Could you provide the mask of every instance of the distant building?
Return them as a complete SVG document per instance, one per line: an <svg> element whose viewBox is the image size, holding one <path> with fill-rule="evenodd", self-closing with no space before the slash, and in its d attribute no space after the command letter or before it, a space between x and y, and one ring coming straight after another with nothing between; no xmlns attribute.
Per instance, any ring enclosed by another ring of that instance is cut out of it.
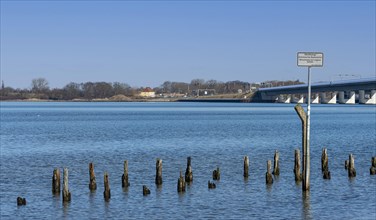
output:
<svg viewBox="0 0 376 220"><path fill-rule="evenodd" d="M155 91L154 91L149 87L148 87L143 90L142 91L140 94L141 97L154 98L155 96Z"/></svg>

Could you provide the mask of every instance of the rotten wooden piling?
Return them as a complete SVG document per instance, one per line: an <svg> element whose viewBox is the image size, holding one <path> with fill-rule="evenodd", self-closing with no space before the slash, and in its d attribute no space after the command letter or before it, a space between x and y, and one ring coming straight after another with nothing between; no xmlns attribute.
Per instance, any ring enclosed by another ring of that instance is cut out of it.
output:
<svg viewBox="0 0 376 220"><path fill-rule="evenodd" d="M162 185L162 160L158 158L156 161L156 172L155 183L158 185Z"/></svg>
<svg viewBox="0 0 376 220"><path fill-rule="evenodd" d="M371 161L370 174L371 175L375 175L376 173L376 157L372 157Z"/></svg>
<svg viewBox="0 0 376 220"><path fill-rule="evenodd" d="M111 194L110 190L109 179L108 174L106 171L104 174L104 197L105 201L109 201L110 197L111 199Z"/></svg>
<svg viewBox="0 0 376 220"><path fill-rule="evenodd" d="M351 177L356 177L356 173L354 161L354 158L352 154L350 154L349 157L348 175L348 177L353 178Z"/></svg>
<svg viewBox="0 0 376 220"><path fill-rule="evenodd" d="M212 173L213 180L220 180L220 170L218 166L217 169L213 171L213 175Z"/></svg>
<svg viewBox="0 0 376 220"><path fill-rule="evenodd" d="M244 158L244 172L243 174L244 178L248 178L249 176L249 158L250 157L246 156Z"/></svg>
<svg viewBox="0 0 376 220"><path fill-rule="evenodd" d="M321 160L321 164L322 172L323 172L328 169L328 159L327 150L328 149L324 148L322 150Z"/></svg>
<svg viewBox="0 0 376 220"><path fill-rule="evenodd" d="M17 205L20 206L26 205L26 199L21 197L17 197Z"/></svg>
<svg viewBox="0 0 376 220"><path fill-rule="evenodd" d="M145 185L143 185L143 195L145 196L149 194L150 194L150 189L147 189L149 188Z"/></svg>
<svg viewBox="0 0 376 220"><path fill-rule="evenodd" d="M97 189L96 179L94 171L94 165L93 163L89 163L89 175L90 177L89 188L92 192L93 191Z"/></svg>
<svg viewBox="0 0 376 220"><path fill-rule="evenodd" d="M302 180L302 176L300 168L301 166L301 162L300 153L299 149L295 149L295 162L294 169L295 181L298 182Z"/></svg>
<svg viewBox="0 0 376 220"><path fill-rule="evenodd" d="M60 170L59 168L55 168L53 172L52 181L52 193L55 194L60 194Z"/></svg>
<svg viewBox="0 0 376 220"><path fill-rule="evenodd" d="M124 164L122 179L122 187L125 188L130 186L129 180L128 177L128 161L126 160L125 159Z"/></svg>
<svg viewBox="0 0 376 220"><path fill-rule="evenodd" d="M276 150L275 149L274 162L273 175L278 176L280 174L279 163L279 152Z"/></svg>
<svg viewBox="0 0 376 220"><path fill-rule="evenodd" d="M185 180L182 174L182 171L180 171L180 175L178 179L177 187L177 191L180 192L185 192L186 187L185 186Z"/></svg>
<svg viewBox="0 0 376 220"><path fill-rule="evenodd" d="M216 188L216 184L214 182L210 182L210 179L208 182L208 188L211 189L215 189Z"/></svg>
<svg viewBox="0 0 376 220"><path fill-rule="evenodd" d="M323 148L322 152L321 161L321 165L323 177L323 179L331 179L331 175L329 169L328 162L328 158L327 149L325 148Z"/></svg>
<svg viewBox="0 0 376 220"><path fill-rule="evenodd" d="M266 180L266 184L272 184L273 182L273 178L271 172L271 160L269 160L267 161L267 165Z"/></svg>
<svg viewBox="0 0 376 220"><path fill-rule="evenodd" d="M69 190L68 181L68 169L66 168L64 168L63 175L63 202L70 202L71 200L71 194Z"/></svg>
<svg viewBox="0 0 376 220"><path fill-rule="evenodd" d="M191 157L188 157L187 160L187 166L185 174L185 181L187 184L191 184L189 183L193 182L193 175L191 165Z"/></svg>

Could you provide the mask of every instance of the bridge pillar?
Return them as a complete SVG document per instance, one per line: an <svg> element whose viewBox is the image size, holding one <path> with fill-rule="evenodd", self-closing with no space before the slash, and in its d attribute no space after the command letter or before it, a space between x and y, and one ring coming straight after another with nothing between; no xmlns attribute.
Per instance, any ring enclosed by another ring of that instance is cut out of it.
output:
<svg viewBox="0 0 376 220"><path fill-rule="evenodd" d="M348 99L345 99L344 95L345 95L344 91L340 91L339 93L338 91L338 97L339 95L338 102L341 104L355 104L355 93L354 91L350 91L350 95Z"/></svg>
<svg viewBox="0 0 376 220"><path fill-rule="evenodd" d="M281 103L290 103L291 101L291 95L287 95L281 94L278 96L278 102Z"/></svg>
<svg viewBox="0 0 376 220"><path fill-rule="evenodd" d="M330 96L329 98L326 97L326 93L321 93L321 103L328 104L336 104L337 98L337 92L332 92L331 91Z"/></svg>
<svg viewBox="0 0 376 220"><path fill-rule="evenodd" d="M363 90L359 90L359 103L362 104L372 104L376 105L376 90L371 90L370 98L365 98L365 91Z"/></svg>
<svg viewBox="0 0 376 220"><path fill-rule="evenodd" d="M315 104L319 104L320 103L319 99L319 95L317 92L315 95L314 93L314 98L311 103Z"/></svg>

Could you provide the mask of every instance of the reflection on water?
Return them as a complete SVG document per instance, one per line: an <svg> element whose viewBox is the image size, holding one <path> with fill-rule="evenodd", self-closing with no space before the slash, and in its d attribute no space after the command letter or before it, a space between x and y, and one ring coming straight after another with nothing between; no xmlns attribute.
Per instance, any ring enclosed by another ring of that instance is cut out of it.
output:
<svg viewBox="0 0 376 220"><path fill-rule="evenodd" d="M310 191L302 191L302 203L303 207L302 218L305 219L313 219L312 215L311 215L310 198Z"/></svg>

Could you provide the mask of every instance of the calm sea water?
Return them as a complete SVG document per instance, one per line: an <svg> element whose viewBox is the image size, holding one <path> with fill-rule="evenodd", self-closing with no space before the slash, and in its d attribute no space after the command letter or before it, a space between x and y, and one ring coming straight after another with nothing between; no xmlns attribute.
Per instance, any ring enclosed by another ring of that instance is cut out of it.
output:
<svg viewBox="0 0 376 220"><path fill-rule="evenodd" d="M27 103L1 102L1 158L0 167L1 219L61 219L103 219L181 219L185 218L200 219L262 219L266 218L287 219L314 219L335 218L376 219L376 176L369 176L370 158L376 155L376 106L352 105L312 105L311 156L311 192L303 195L300 184L295 184L293 171L294 161L294 149L301 148L301 122L290 104L205 103ZM52 172L55 167L69 167L69 185L72 196L72 202L63 206L61 197L54 197L51 192L51 182ZM184 194L178 194L176 188L179 171L185 169L187 156L192 156L192 164L194 181ZM281 174L269 188L265 183L266 160L273 160L274 150L279 150ZM323 147L328 147L329 163L332 179L324 180L321 175L321 151ZM344 167L344 162L350 153L354 153L357 178L350 180ZM154 185L156 157L163 160L163 185L160 189ZM96 192L92 193L88 189L89 177L88 166L89 162L94 162L98 188ZM221 170L221 179L214 190L208 190L207 184L212 172L218 165ZM129 176L131 186L125 192L121 186L124 159L129 161ZM103 197L103 173L108 171L112 198L106 203ZM243 158L246 154L250 159L250 177L246 181L243 177ZM17 196L27 197L27 206L16 207ZM149 196L142 196L142 187L145 183L152 190Z"/></svg>

